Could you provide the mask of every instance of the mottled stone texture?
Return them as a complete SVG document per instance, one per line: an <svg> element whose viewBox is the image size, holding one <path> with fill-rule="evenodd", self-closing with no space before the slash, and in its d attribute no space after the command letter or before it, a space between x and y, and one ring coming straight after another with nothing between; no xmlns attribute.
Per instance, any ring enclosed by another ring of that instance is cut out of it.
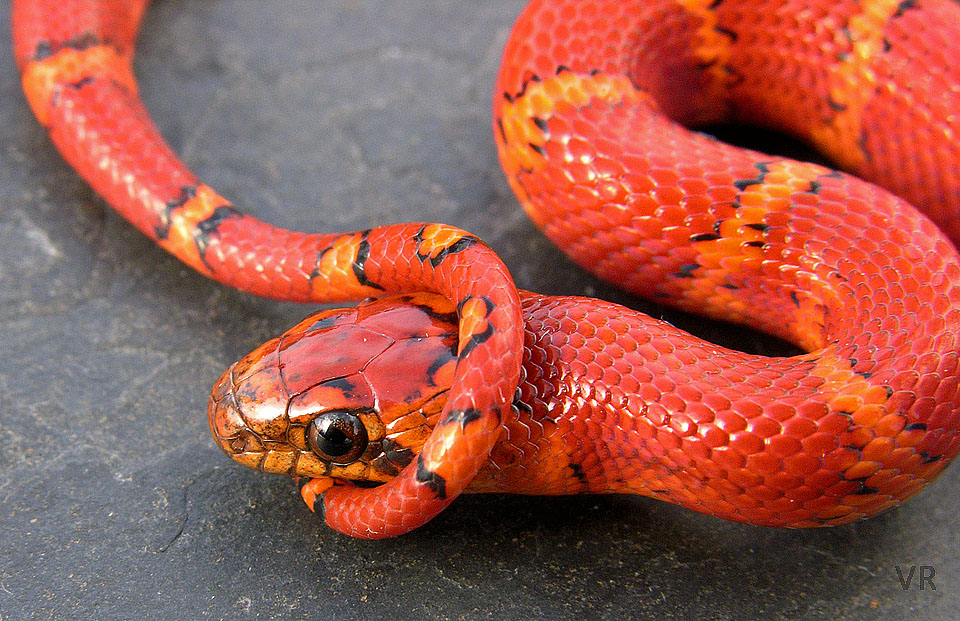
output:
<svg viewBox="0 0 960 621"><path fill-rule="evenodd" d="M0 500L0 614L5 618L272 617L538 617L897 618L916 611L924 618L950 618L960 606L960 472L955 467L907 505L868 522L816 531L781 531L730 524L656 501L633 497L534 498L466 496L424 528L400 539L365 544L327 530L302 504L293 483L240 467L224 457L211 441L205 415L207 391L226 365L308 314L309 308L254 299L209 282L172 260L105 207L63 163L26 107L9 53L0 55L0 145ZM147 13L137 66L145 101L169 141L201 177L239 206L280 225L306 230L345 230L404 220L440 220L472 230L501 253L522 287L552 294L597 294L642 309L725 345L771 354L792 351L777 342L658 308L614 292L572 266L524 219L499 170L489 124L490 95L501 47L522 1L454 2L161 0ZM919 588L920 566L934 567L936 591ZM905 592L897 576L916 564L913 580ZM0 31L9 33L8 2L1 2Z"/></svg>

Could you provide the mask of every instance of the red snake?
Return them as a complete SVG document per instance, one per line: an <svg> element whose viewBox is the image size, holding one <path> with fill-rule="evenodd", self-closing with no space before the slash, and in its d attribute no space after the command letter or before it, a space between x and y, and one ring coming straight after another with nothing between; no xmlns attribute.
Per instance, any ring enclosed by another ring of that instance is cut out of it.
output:
<svg viewBox="0 0 960 621"><path fill-rule="evenodd" d="M208 277L255 294L309 303L387 297L349 309L320 312L233 365L216 383L208 413L217 444L235 460L262 470L312 478L301 492L332 528L357 537L380 538L409 532L435 516L462 492L566 493L638 493L716 516L759 525L803 527L849 523L897 505L931 482L960 451L960 397L957 374L960 325L960 259L950 240L960 242L960 5L947 1L548 0L531 2L512 30L494 93L494 133L506 177L531 218L578 263L627 290L687 310L757 328L792 341L810 353L790 358L766 358L722 349L639 313L602 301L518 292L498 257L473 235L441 224L402 224L322 236L281 230L243 214L193 175L166 145L140 101L131 67L135 38L147 0L13 0L13 46L29 104L67 161L120 213L169 252ZM842 167L891 191L828 168L735 148L686 128L722 120L767 126L803 137Z"/></svg>

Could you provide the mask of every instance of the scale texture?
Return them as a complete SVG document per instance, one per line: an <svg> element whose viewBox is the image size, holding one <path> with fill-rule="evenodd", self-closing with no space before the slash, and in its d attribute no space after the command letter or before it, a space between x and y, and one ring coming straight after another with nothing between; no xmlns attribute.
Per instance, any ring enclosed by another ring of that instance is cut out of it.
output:
<svg viewBox="0 0 960 621"><path fill-rule="evenodd" d="M302 431L325 409L346 407L314 400L296 417L291 401L350 374L314 377L293 392L260 392L285 387L277 345L258 349L259 373L226 372L211 400L211 423L224 451L267 470L320 477L303 492L338 531L378 538L408 531L434 516L463 489L528 493L633 492L663 498L710 514L755 524L802 526L837 524L872 515L915 494L960 451L955 341L960 315L958 258L948 238L906 203L883 190L830 169L734 149L677 125L729 119L770 124L807 137L848 169L881 181L922 208L954 238L958 192L955 146L958 44L943 25L958 23L953 3L849 3L826 7L721 3L533 3L522 15L507 46L494 98L494 130L507 178L534 221L575 260L629 290L686 309L768 330L810 350L804 357L770 360L722 350L642 316L602 302L523 295L523 309L503 265L474 236L440 225L400 225L341 235L313 236L279 230L241 214L185 169L161 140L138 101L129 62L143 3L14 3L15 47L29 101L68 161L126 217L193 268L247 291L289 299L327 301L430 288L454 301L450 308L430 298L428 315L460 319L449 401L429 419L427 439L389 437L392 420L380 419L381 438L411 455L400 474L375 490L331 484L340 471L310 465ZM320 334L338 329L321 318L301 327ZM923 169L904 175L903 160ZM932 76L914 89L916 74Z"/></svg>

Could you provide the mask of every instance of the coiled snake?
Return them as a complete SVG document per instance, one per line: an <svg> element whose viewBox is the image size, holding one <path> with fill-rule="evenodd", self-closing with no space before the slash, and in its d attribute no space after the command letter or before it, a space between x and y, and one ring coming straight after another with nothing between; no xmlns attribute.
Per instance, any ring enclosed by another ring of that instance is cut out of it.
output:
<svg viewBox="0 0 960 621"><path fill-rule="evenodd" d="M464 491L536 494L633 493L664 499L714 516L761 525L803 527L839 524L873 515L908 499L936 477L960 450L957 364L960 327L960 260L951 241L960 242L960 5L950 1L537 0L522 13L506 46L494 96L494 135L507 179L533 221L578 263L633 292L673 306L767 331L806 348L807 355L772 359L725 350L644 315L598 300L548 297L517 290L501 260L474 235L442 224L401 224L348 233L308 234L278 229L242 213L194 176L163 141L139 99L131 65L136 33L148 0L13 0L13 44L28 102L68 162L133 225L190 266L223 283L257 294L306 302L384 298L350 309L320 312L231 366L214 386L208 413L217 444L235 460L262 470L306 477L302 496L339 532L372 539L400 534L424 524ZM770 126L804 138L844 168L891 191L825 167L734 148L688 128L719 120Z"/></svg>

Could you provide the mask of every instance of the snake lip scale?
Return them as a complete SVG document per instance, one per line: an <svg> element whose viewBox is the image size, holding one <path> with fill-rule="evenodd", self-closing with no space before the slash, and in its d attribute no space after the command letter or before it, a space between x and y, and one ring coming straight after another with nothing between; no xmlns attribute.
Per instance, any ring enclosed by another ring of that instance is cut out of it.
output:
<svg viewBox="0 0 960 621"><path fill-rule="evenodd" d="M28 103L68 163L114 208L157 244L203 275L253 294L302 302L363 301L355 307L317 312L234 364L215 382L207 413L217 446L242 465L299 478L302 498L333 528L351 536L383 539L424 525L465 491L534 494L629 493L658 498L722 518L765 526L812 527L849 523L897 506L933 481L960 451L960 393L957 374L960 327L960 115L960 5L949 0L826 2L822 0L534 0L522 11L506 44L493 98L493 133L506 179L530 218L578 263L629 291L678 308L762 330L796 343L808 353L788 358L764 358L714 346L652 318L604 301L520 292L500 258L475 235L441 223L410 223L319 235L281 229L246 215L195 176L166 145L139 98L131 60L146 0L13 0L13 46ZM800 137L848 172L737 148L687 128L723 121L766 126Z"/></svg>

